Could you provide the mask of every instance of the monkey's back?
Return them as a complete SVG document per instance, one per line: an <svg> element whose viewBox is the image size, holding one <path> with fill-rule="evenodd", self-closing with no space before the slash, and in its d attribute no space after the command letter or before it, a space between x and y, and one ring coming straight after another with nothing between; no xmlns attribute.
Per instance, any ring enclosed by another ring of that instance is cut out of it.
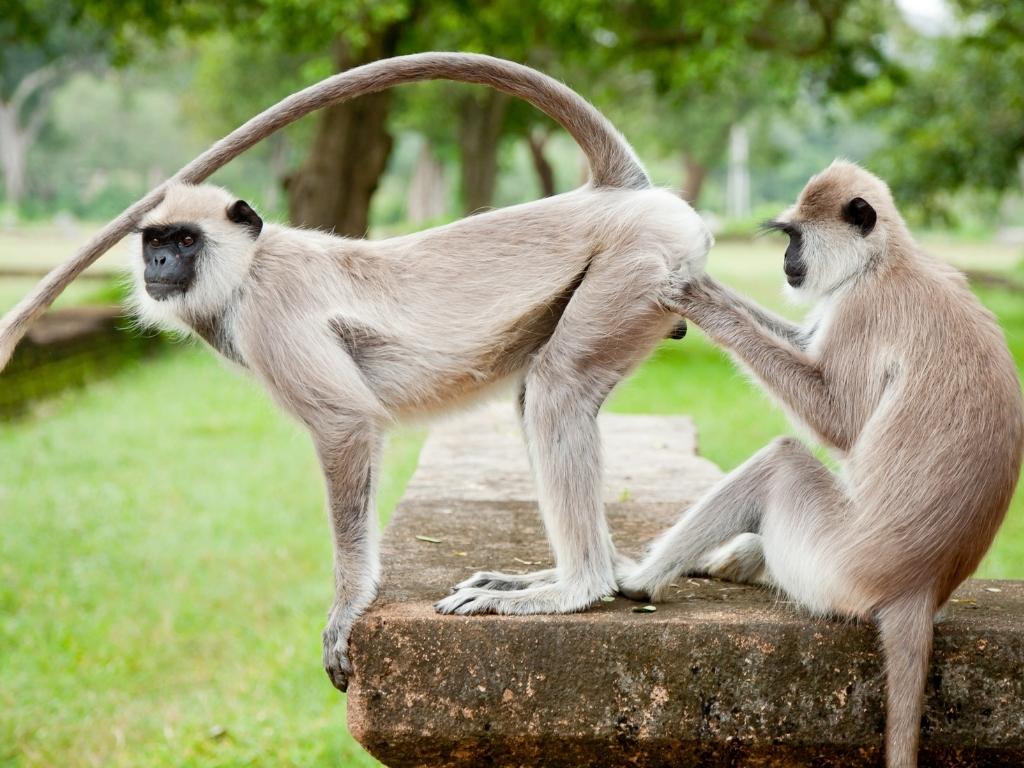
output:
<svg viewBox="0 0 1024 768"><path fill-rule="evenodd" d="M881 578L887 590L913 589L934 579L939 603L974 570L991 543L1009 505L1019 475L1024 444L1024 406L1013 360L995 318L976 298L959 272L917 253L879 286L877 316L889 318L888 327L879 328L882 339L900 340L897 377L883 393L851 455L851 486L858 497L860 547L872 553L872 580Z"/></svg>
<svg viewBox="0 0 1024 768"><path fill-rule="evenodd" d="M701 220L681 199L664 190L625 191L583 189L565 195L472 216L442 227L388 240L364 241L281 227L270 228L253 268L255 286L249 299L255 321L279 332L281 324L330 325L339 336L363 341L359 365L384 405L397 415L440 409L477 394L517 372L549 338L574 292L586 280L594 280L605 260L661 260L666 275L687 265L694 273L702 267L709 236ZM619 282L607 285L608 313L615 313ZM284 307L278 317L254 316L265 306ZM301 319L288 307L303 306Z"/></svg>

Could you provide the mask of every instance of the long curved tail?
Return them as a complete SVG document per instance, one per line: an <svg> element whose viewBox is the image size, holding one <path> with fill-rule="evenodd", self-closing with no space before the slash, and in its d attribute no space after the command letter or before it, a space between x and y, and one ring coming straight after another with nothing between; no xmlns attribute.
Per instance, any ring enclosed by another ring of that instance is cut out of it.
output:
<svg viewBox="0 0 1024 768"><path fill-rule="evenodd" d="M932 647L935 606L930 595L914 595L885 607L879 612L878 623L886 663L887 696L886 739L885 744L887 768L916 768L923 702Z"/></svg>
<svg viewBox="0 0 1024 768"><path fill-rule="evenodd" d="M596 108L563 84L531 68L505 60L478 54L431 52L380 60L339 73L288 97L258 115L209 148L172 177L173 182L198 183L262 139L317 109L406 83L440 79L487 85L529 102L553 118L572 135L589 160L593 186L642 190L650 186L649 178L626 140ZM69 260L51 271L34 290L0 320L0 371L7 364L16 344L70 282L134 228L143 215L161 201L166 186L162 184L123 212L98 233Z"/></svg>

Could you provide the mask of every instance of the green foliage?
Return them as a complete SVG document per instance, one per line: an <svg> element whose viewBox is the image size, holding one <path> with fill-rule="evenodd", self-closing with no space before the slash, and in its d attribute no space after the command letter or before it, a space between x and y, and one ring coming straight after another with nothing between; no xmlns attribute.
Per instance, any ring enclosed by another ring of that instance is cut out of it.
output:
<svg viewBox="0 0 1024 768"><path fill-rule="evenodd" d="M110 33L86 18L74 5L56 0L7 0L0 16L0 101L6 100L13 95L28 74L49 66L56 67L62 74L98 63L110 39Z"/></svg>
<svg viewBox="0 0 1024 768"><path fill-rule="evenodd" d="M927 41L917 41L910 49L909 82L894 82L883 77L872 86L864 103L875 110L889 139L876 157L877 169L889 179L897 195L927 207L933 215L955 218L958 199L948 193L963 190L1020 190L1022 175L1020 164L1024 158L1024 65L1024 3L987 2L963 0L958 34Z"/></svg>
<svg viewBox="0 0 1024 768"><path fill-rule="evenodd" d="M127 73L113 71L102 79L86 74L75 76L55 95L46 136L30 153L29 163L34 199L26 208L30 214L36 206L41 214L67 210L79 216L110 217L176 169L178 164L188 159L200 146L179 128L181 120L180 102L169 83L158 84L137 70Z"/></svg>
<svg viewBox="0 0 1024 768"><path fill-rule="evenodd" d="M0 99L31 70L52 61L131 64L129 73L109 77L125 97L113 103L110 92L83 93L80 77L63 89L78 95L84 126L55 111L30 161L28 214L41 214L60 207L84 215L105 216L133 198L159 170L169 172L195 148L221 135L284 94L331 72L346 56L373 55L371 40L399 53L427 49L480 50L538 66L582 91L613 118L650 163L668 165L667 180L685 177L679 155L708 174L706 203L716 201L729 125L742 120L751 128L755 200L783 200L813 170L839 153L864 160L888 179L907 208L924 205L933 215L997 210L999 197L1020 189L1019 163L1024 145L1024 92L1018 72L1024 68L1024 5L990 0L957 0L958 26L933 39L908 28L887 0L784 2L777 0L599 2L595 0L551 0L545 3L385 0L257 0L250 2L110 0L20 0L7 4L0 21ZM301 162L310 142L309 121L260 145L216 179L268 205L271 215L285 211L282 182ZM390 129L425 135L446 165L456 165L458 106L480 89L426 84L397 91ZM528 131L551 124L535 110L514 101L505 119L501 172L518 175L517 144ZM375 218L396 223L401 211L389 200ZM852 93L843 110L835 107L835 95ZM158 105L126 96L144 90ZM574 185L577 174L569 171L559 188ZM502 179L498 187L534 187ZM121 157L110 151L117 143L126 149ZM106 125L99 120L105 108L112 117Z"/></svg>

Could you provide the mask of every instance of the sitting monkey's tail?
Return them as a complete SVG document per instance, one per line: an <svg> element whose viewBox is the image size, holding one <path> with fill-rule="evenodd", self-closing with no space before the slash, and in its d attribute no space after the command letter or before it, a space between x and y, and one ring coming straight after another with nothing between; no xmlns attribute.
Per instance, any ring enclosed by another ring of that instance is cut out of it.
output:
<svg viewBox="0 0 1024 768"><path fill-rule="evenodd" d="M884 607L878 614L878 625L885 656L887 687L887 708L885 749L887 768L916 768L918 747L925 690L933 639L934 604L930 595L912 595Z"/></svg>
<svg viewBox="0 0 1024 768"><path fill-rule="evenodd" d="M594 187L641 189L651 187L649 178L629 144L598 110L567 86L531 68L504 60L480 54L429 52L380 60L339 73L288 97L253 118L221 140L180 170L169 182L196 184L204 180L223 165L271 134L315 110L366 94L378 92L405 83L440 79L483 84L528 101L554 119L571 134L588 158ZM0 320L0 371L6 365L18 341L72 280L135 227L144 214L156 206L163 198L167 181L126 210L82 247L70 260L52 270L35 289Z"/></svg>

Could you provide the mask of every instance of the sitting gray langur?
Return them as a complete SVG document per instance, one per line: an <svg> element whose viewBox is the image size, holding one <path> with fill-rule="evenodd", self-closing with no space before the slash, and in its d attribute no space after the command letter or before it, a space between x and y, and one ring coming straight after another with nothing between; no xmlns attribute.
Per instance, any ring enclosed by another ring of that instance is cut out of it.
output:
<svg viewBox="0 0 1024 768"><path fill-rule="evenodd" d="M680 317L660 302L672 275L690 280L701 271L713 239L697 214L675 194L654 188L627 142L596 109L565 86L529 68L485 56L435 53L384 60L351 70L310 89L328 88L296 106L297 94L229 136L219 162L312 108L405 82L441 78L486 84L530 101L560 123L577 141L590 162L592 181L574 192L478 215L413 235L373 242L265 223L249 205L219 188L181 183L209 173L185 171L122 217L141 231L135 260L135 311L144 322L195 334L264 383L278 404L308 427L323 465L334 546L335 597L323 636L324 665L333 683L344 691L351 671L346 647L352 624L375 597L379 573L374 493L382 435L393 422L415 414L434 413L482 396L506 381L518 382L520 414L556 568L531 575L477 574L436 605L440 612L526 614L580 611L616 589L617 556L604 518L597 411L613 387L667 335L680 329ZM8 350L31 318L94 256L97 246L56 273L0 327L0 351ZM132 218L145 206L151 208L139 224Z"/></svg>
<svg viewBox="0 0 1024 768"><path fill-rule="evenodd" d="M805 325L795 326L740 297L708 277L678 281L664 303L694 321L713 341L728 350L794 418L837 456L842 474L834 475L797 439L779 438L731 473L653 544L639 568L619 580L621 589L630 596L659 598L679 574L702 574L773 586L815 613L877 620L887 665L887 766L904 768L915 764L934 613L980 562L1003 519L1020 473L1024 436L1021 390L1015 367L997 323L953 268L923 253L911 237L884 182L852 163L837 161L807 184L795 206L767 226L790 236L783 267L792 292L816 303Z"/></svg>

